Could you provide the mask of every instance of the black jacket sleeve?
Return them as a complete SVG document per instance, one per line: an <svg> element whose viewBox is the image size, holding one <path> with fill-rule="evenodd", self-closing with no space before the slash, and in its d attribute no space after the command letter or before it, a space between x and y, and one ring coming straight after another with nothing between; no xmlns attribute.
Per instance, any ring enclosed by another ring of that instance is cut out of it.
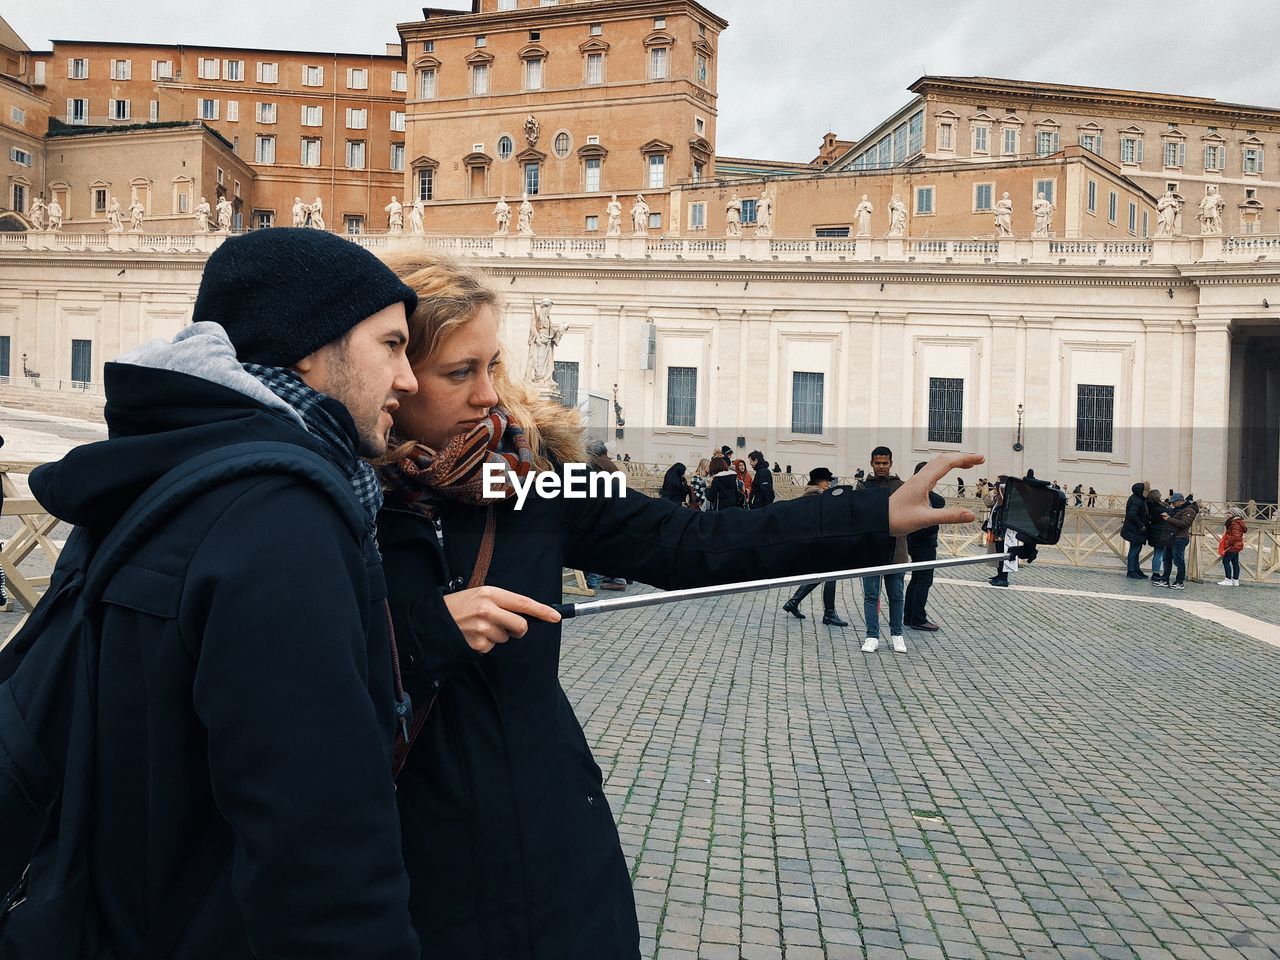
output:
<svg viewBox="0 0 1280 960"><path fill-rule="evenodd" d="M835 487L819 496L796 498L757 512L730 511L703 513L688 511L630 490L622 498L565 499L565 563L577 569L609 570L667 590L747 579L821 572L889 562L892 542L888 534L888 494L883 492L855 492L846 487Z"/></svg>
<svg viewBox="0 0 1280 960"><path fill-rule="evenodd" d="M773 504L776 498L772 475L766 466L757 469L753 477L750 504L752 509L762 508Z"/></svg>
<svg viewBox="0 0 1280 960"><path fill-rule="evenodd" d="M390 676L370 676L371 659L389 674L389 656L374 658L366 636L370 617L381 614L370 602L369 578L359 546L325 495L282 481L254 485L221 516L195 553L188 571L183 634L199 649L193 693L195 710L207 734L209 774L215 802L234 835L232 887L256 955L263 958L415 960L421 953L408 913L408 883L400 848L399 822L389 761L390 731L380 719L373 697L391 693Z"/></svg>

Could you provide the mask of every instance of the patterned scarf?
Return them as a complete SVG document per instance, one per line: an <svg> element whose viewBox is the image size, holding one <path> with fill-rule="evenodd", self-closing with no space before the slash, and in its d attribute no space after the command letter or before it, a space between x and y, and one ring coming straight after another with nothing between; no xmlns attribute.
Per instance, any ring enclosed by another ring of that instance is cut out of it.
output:
<svg viewBox="0 0 1280 960"><path fill-rule="evenodd" d="M382 494L377 475L372 467L357 455L356 439L351 430L341 422L329 406L339 402L311 388L292 370L244 362L243 368L262 383L300 415L310 435L319 442L322 454L347 477L357 498L367 512L371 529L382 504Z"/></svg>
<svg viewBox="0 0 1280 960"><path fill-rule="evenodd" d="M378 470L391 500L433 518L435 509L431 501L442 498L472 505L492 505L493 500L485 497L483 468L486 463L495 463L523 478L535 467L534 455L524 431L503 407L496 407L470 432L455 437L444 449L437 451L419 443L403 458ZM504 482L502 494L505 499L515 495L514 487L507 478ZM391 446L398 442L393 436Z"/></svg>

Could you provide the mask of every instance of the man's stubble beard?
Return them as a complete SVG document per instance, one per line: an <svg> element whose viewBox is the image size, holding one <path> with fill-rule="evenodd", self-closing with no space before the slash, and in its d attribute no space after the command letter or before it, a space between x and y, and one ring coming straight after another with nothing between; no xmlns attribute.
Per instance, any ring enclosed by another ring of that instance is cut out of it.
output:
<svg viewBox="0 0 1280 960"><path fill-rule="evenodd" d="M346 338L335 342L335 364L330 386L329 395L343 404L352 418L356 431L356 450L359 457L378 458L387 451L387 433L380 432L379 424L382 412L381 403L366 423L363 412L352 407L362 400L361 386L358 380L351 372Z"/></svg>

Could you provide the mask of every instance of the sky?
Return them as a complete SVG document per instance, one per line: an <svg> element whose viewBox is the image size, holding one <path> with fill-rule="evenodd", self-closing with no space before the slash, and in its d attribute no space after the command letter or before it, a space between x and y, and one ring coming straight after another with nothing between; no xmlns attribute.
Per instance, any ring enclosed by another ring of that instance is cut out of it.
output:
<svg viewBox="0 0 1280 960"><path fill-rule="evenodd" d="M731 23L720 39L717 153L721 155L795 161L811 161L828 130L845 139L859 139L910 99L909 85L924 74L973 75L1174 93L1280 108L1280 71L1274 60L1280 44L1280 0L1056 0L703 0L705 6ZM395 24L421 18L421 5L395 0L268 0L200 0L149 2L142 0L45 0L0 4L0 13L32 48L47 49L52 38L200 44L373 53L398 40ZM429 6L470 8L466 0L431 0Z"/></svg>

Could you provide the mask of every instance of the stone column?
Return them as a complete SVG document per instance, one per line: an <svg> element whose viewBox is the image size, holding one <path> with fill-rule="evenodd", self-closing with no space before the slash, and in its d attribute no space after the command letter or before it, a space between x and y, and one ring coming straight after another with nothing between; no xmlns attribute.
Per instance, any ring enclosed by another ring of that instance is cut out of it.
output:
<svg viewBox="0 0 1280 960"><path fill-rule="evenodd" d="M1025 350L1026 359L1023 388L1024 418L1024 443L1023 460L1026 465L1037 468L1037 475L1042 470L1055 471L1063 445L1060 435L1063 431L1073 429L1075 410L1059 411L1056 421L1053 415L1057 405L1051 394L1051 369L1061 363L1052 348L1053 317L1024 317L1026 333ZM987 476L1002 472L993 466Z"/></svg>
<svg viewBox="0 0 1280 960"><path fill-rule="evenodd" d="M1134 478L1148 481L1165 490L1176 482L1179 446L1178 428L1175 415L1173 383L1175 375L1174 356L1175 320L1143 320L1145 331L1142 350L1142 367L1143 403L1139 441L1134 450L1141 476Z"/></svg>
<svg viewBox="0 0 1280 960"><path fill-rule="evenodd" d="M1226 463L1228 452L1228 429L1231 320L1199 319L1195 323L1195 354L1193 387L1194 419L1192 434L1191 490L1198 499L1208 501L1226 499Z"/></svg>
<svg viewBox="0 0 1280 960"><path fill-rule="evenodd" d="M1023 472L1023 456L1012 449L1017 437L1017 404L1023 401L1023 386L1018 379L1019 361L1017 346L1019 317L1012 315L992 315L988 384L984 391L983 383L975 384L972 394L981 411L981 401L977 399L989 390L986 397L987 413L985 417L976 416L973 421L980 424L975 449L988 457L988 463L996 466L996 472ZM1011 471L1006 465L1011 462L1015 465Z"/></svg>

